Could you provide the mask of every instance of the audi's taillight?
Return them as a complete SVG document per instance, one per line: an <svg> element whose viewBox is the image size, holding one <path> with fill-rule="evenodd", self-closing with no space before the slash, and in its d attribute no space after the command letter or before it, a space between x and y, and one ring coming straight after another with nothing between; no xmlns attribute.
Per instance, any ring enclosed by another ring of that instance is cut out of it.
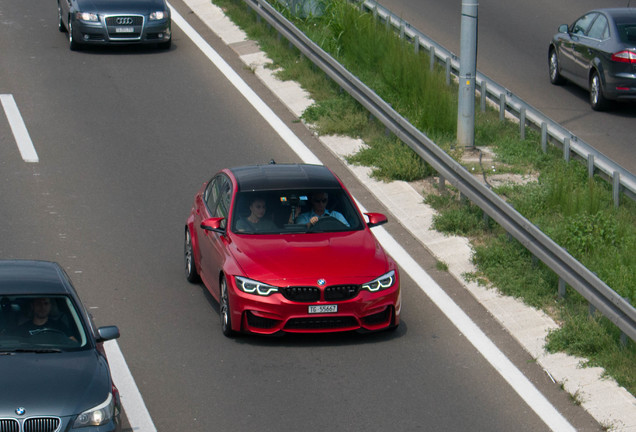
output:
<svg viewBox="0 0 636 432"><path fill-rule="evenodd" d="M636 52L628 50L625 50L612 54L611 59L612 61L624 63L636 64Z"/></svg>

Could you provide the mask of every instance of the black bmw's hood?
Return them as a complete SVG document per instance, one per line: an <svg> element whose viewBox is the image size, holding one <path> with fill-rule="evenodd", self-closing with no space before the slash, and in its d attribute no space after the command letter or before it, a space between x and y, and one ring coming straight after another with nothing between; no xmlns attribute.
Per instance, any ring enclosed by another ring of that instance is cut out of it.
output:
<svg viewBox="0 0 636 432"><path fill-rule="evenodd" d="M104 14L133 13L138 13L147 14L154 11L165 10L168 8L163 0L81 0L78 2L82 11L91 12L96 12Z"/></svg>
<svg viewBox="0 0 636 432"><path fill-rule="evenodd" d="M52 353L16 353L12 355L0 355L0 417L6 416L15 417L15 408L22 407L26 409L26 416L43 415L64 416L78 414L105 401L111 388L107 363L103 357L94 351L84 351L80 352Z"/></svg>

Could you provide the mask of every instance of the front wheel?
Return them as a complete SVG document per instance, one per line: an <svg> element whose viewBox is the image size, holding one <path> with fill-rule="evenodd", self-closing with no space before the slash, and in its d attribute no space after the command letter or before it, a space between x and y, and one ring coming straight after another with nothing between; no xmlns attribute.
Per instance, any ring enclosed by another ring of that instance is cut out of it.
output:
<svg viewBox="0 0 636 432"><path fill-rule="evenodd" d="M227 280L223 277L220 284L220 312L219 310L220 318L221 328L223 335L227 337L231 337L234 335L234 331L232 330L231 309L228 291Z"/></svg>
<svg viewBox="0 0 636 432"><path fill-rule="evenodd" d="M549 57L549 74L551 83L555 85L559 85L564 84L565 80L562 76L559 71L558 55L557 54L556 49L551 49Z"/></svg>
<svg viewBox="0 0 636 432"><path fill-rule="evenodd" d="M604 97L600 76L598 72L594 71L590 80L590 104L593 110L598 111L603 111L607 109L609 105L609 101Z"/></svg>
<svg viewBox="0 0 636 432"><path fill-rule="evenodd" d="M194 261L193 248L191 235L187 226L185 229L184 251L185 273L187 280L192 283L196 283L200 281L199 275L196 269L196 265Z"/></svg>
<svg viewBox="0 0 636 432"><path fill-rule="evenodd" d="M63 22L62 15L62 10L58 1L58 7L57 5L58 13L58 28L59 32L63 32L62 33L66 31L66 28Z"/></svg>
<svg viewBox="0 0 636 432"><path fill-rule="evenodd" d="M75 39L73 36L73 27L71 18L69 16L68 25L68 33L69 47L71 51L77 51L80 49L80 45Z"/></svg>

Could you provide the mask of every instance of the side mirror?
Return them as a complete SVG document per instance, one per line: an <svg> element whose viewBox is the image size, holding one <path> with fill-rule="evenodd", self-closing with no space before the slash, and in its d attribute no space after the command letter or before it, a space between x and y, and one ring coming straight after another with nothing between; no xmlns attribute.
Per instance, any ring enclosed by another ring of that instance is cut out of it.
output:
<svg viewBox="0 0 636 432"><path fill-rule="evenodd" d="M387 217L383 214L379 213L366 213L364 214L368 217L368 221L367 225L371 228L372 227L381 225L387 223L388 221Z"/></svg>
<svg viewBox="0 0 636 432"><path fill-rule="evenodd" d="M120 334L119 330L117 326L105 326L103 327L99 327L97 331L98 333L98 342L102 342L119 338Z"/></svg>
<svg viewBox="0 0 636 432"><path fill-rule="evenodd" d="M568 26L567 24L563 24L558 27L558 32L561 33L568 33L569 31Z"/></svg>
<svg viewBox="0 0 636 432"><path fill-rule="evenodd" d="M216 232L223 234L225 234L225 230L221 227L221 222L226 218L220 217L216 217L212 218L209 218L203 221L202 222L200 226L203 229L207 231L211 231Z"/></svg>

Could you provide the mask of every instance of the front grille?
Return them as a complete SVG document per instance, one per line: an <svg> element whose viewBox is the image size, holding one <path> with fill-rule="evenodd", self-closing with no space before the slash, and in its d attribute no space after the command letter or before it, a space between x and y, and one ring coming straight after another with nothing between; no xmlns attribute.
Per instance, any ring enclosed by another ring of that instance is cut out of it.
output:
<svg viewBox="0 0 636 432"><path fill-rule="evenodd" d="M285 298L291 301L298 302L316 302L320 300L320 290L316 287L300 287L288 287L280 288L281 292Z"/></svg>
<svg viewBox="0 0 636 432"><path fill-rule="evenodd" d="M140 39L143 28L144 18L141 16L113 16L105 18L108 33L110 40L122 39L120 40ZM128 30L130 31L121 32L121 30Z"/></svg>
<svg viewBox="0 0 636 432"><path fill-rule="evenodd" d="M358 323L354 317L317 317L313 318L298 318L290 319L286 324L285 329L290 330L305 330L326 329L355 328L359 326Z"/></svg>
<svg viewBox="0 0 636 432"><path fill-rule="evenodd" d="M334 301L347 300L353 298L358 295L359 289L359 285L335 285L333 286L329 286L325 288L324 295L325 301Z"/></svg>
<svg viewBox="0 0 636 432"><path fill-rule="evenodd" d="M58 429L60 422L60 418L41 417L43 418L29 418L25 420L24 425L24 432L54 432Z"/></svg>
<svg viewBox="0 0 636 432"><path fill-rule="evenodd" d="M19 430L19 424L17 420L13 419L0 419L0 432L18 432Z"/></svg>

